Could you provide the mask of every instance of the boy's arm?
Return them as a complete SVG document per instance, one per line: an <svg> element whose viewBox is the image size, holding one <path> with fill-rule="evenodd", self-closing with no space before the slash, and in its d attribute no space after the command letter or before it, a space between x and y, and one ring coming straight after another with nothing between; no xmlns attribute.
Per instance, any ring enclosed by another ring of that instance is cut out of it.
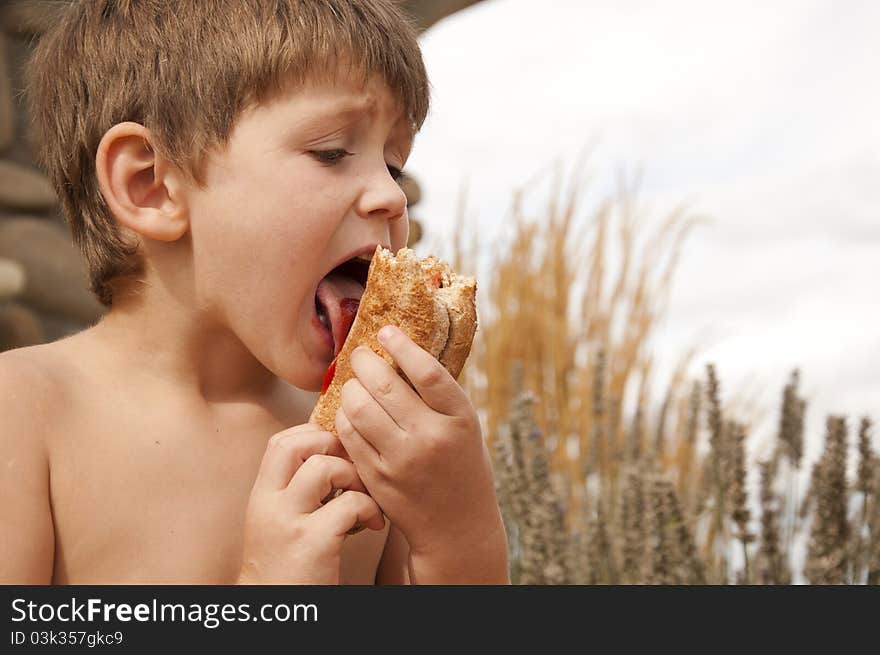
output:
<svg viewBox="0 0 880 655"><path fill-rule="evenodd" d="M508 569L506 537L502 534L497 538L482 542L479 547L465 549L447 557L413 556L404 535L392 524L390 527L384 550L377 570L376 584L402 585L419 584L453 584L508 585L510 581Z"/></svg>
<svg viewBox="0 0 880 655"><path fill-rule="evenodd" d="M36 393L41 385L31 385L33 375L23 367L10 365L10 357L0 358L0 499L0 584L52 584L54 557L54 531L49 496L49 471L47 454L33 403L27 402L26 394Z"/></svg>
<svg viewBox="0 0 880 655"><path fill-rule="evenodd" d="M378 567L376 575L376 584L383 585L411 585L409 565L409 547L403 534L397 529L395 525L391 523L383 552Z"/></svg>

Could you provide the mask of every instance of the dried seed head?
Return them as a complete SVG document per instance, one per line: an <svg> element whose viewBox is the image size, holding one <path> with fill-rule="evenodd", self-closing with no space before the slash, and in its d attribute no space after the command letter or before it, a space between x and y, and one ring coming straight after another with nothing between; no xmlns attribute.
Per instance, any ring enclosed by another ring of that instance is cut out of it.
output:
<svg viewBox="0 0 880 655"><path fill-rule="evenodd" d="M780 451L797 470L800 466L803 453L804 416L806 404L805 400L798 396L799 372L796 368L792 373L789 383L784 388L781 414L778 435L778 442Z"/></svg>
<svg viewBox="0 0 880 655"><path fill-rule="evenodd" d="M859 453L859 461L857 483L856 489L867 495L872 488L873 464L877 456L873 451L871 444L871 437L870 433L872 425L871 419L866 416L861 419L859 431L859 441L858 445Z"/></svg>
<svg viewBox="0 0 880 655"><path fill-rule="evenodd" d="M838 416L828 416L824 453L814 470L812 484L815 488L813 492L814 515L810 533L805 573L812 584L845 584L849 556L849 524L847 514L846 464L847 436L846 418Z"/></svg>

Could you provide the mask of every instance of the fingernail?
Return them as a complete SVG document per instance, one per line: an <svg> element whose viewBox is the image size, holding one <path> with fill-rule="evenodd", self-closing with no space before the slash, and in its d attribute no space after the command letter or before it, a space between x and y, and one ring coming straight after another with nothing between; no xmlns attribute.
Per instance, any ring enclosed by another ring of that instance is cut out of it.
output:
<svg viewBox="0 0 880 655"><path fill-rule="evenodd" d="M384 345L392 339L394 335L394 328L391 326L385 326L381 328L377 335L380 342Z"/></svg>

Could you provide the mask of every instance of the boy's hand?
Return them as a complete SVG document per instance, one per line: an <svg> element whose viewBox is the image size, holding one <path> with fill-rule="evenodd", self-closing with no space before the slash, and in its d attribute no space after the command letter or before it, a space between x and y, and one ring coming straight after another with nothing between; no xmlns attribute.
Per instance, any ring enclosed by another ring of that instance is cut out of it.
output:
<svg viewBox="0 0 880 655"><path fill-rule="evenodd" d="M245 520L242 569L237 584L338 584L342 547L348 531L360 524L375 530L384 529L384 518L376 502L370 498L338 439L315 424L305 424L276 433L270 440L250 495ZM344 490L337 497L327 500L333 489Z"/></svg>
<svg viewBox="0 0 880 655"><path fill-rule="evenodd" d="M385 360L366 347L356 348L349 359L355 376L343 386L341 405L335 416L337 432L368 490L390 520L406 537L411 553L435 556L440 560L447 560L472 546L485 552L489 543L499 557L506 557L506 540L495 493L491 465L475 410L460 386L436 358L421 348L399 329L389 326L380 331L380 341L415 387L415 392Z"/></svg>

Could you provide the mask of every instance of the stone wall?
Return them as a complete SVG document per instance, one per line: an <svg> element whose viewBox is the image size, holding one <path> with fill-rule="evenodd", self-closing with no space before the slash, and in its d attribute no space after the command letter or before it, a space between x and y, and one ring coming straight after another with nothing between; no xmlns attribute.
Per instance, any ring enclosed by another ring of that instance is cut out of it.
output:
<svg viewBox="0 0 880 655"><path fill-rule="evenodd" d="M11 3L0 0L0 351L54 340L81 330L99 319L105 309L88 290L87 278L81 256L73 244L51 185L34 163L33 140L21 96L23 68L34 41L52 22L59 3L42 0L17 0ZM411 177L402 183L411 207L417 203L420 195L418 184ZM421 235L421 225L412 219L410 245L418 241Z"/></svg>
<svg viewBox="0 0 880 655"><path fill-rule="evenodd" d="M23 66L33 40L51 21L51 3L16 2L0 8L0 151L0 350L53 340L80 329L100 316L103 307L89 293L81 256L72 244L54 193L47 179L34 165L33 142L27 118L22 109L21 87Z"/></svg>

